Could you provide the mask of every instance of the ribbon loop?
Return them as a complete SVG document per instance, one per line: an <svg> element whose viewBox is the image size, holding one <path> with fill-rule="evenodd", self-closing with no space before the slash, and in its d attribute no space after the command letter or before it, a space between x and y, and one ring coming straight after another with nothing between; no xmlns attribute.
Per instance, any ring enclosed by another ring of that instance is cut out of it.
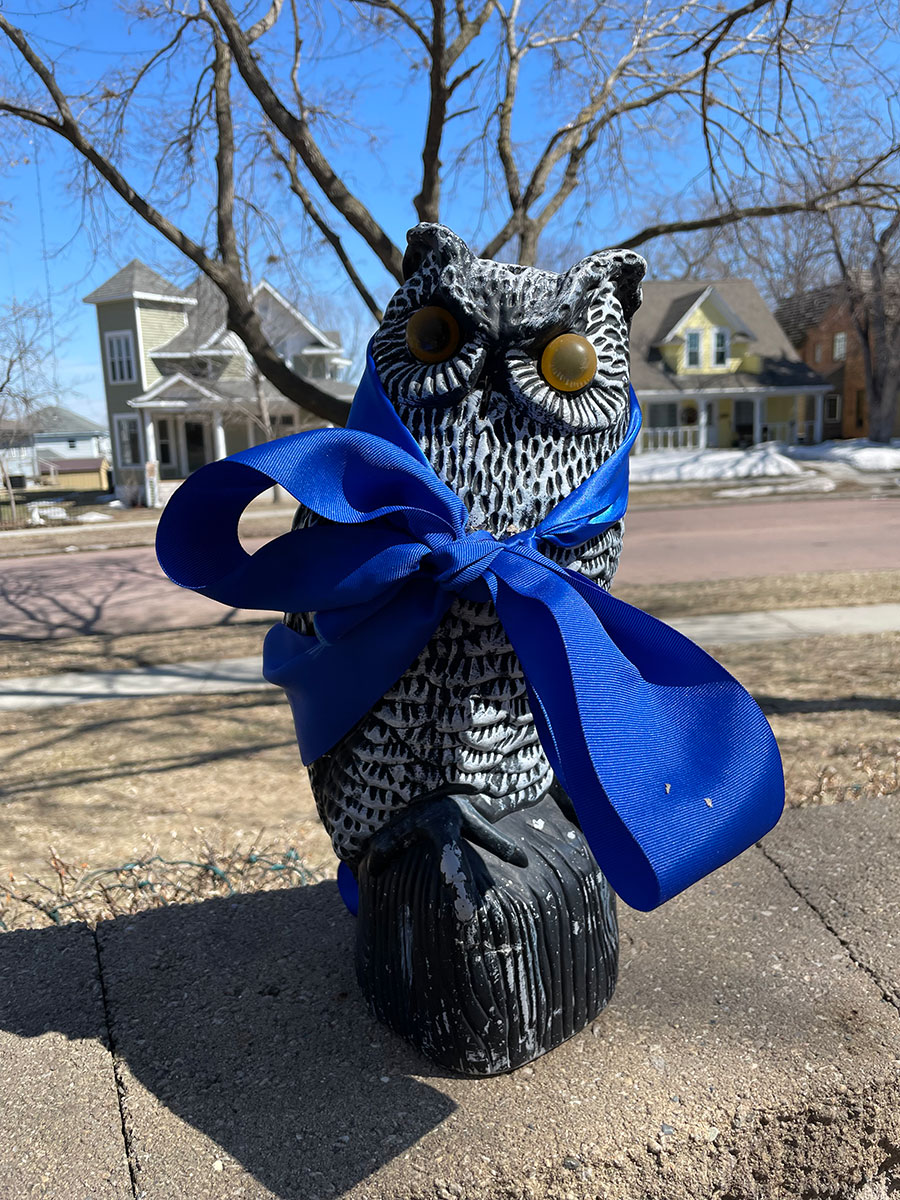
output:
<svg viewBox="0 0 900 1200"><path fill-rule="evenodd" d="M277 624L266 636L263 674L288 692L304 763L330 751L406 671L429 641L455 596L493 600L501 624L522 665L536 727L549 762L572 801L596 859L620 897L636 908L652 909L753 844L779 820L784 791L780 759L769 725L751 697L717 662L675 631L542 555L537 541L575 548L600 535L623 515L627 498L628 452L641 423L633 392L628 430L621 448L534 528L500 542L484 531L467 533L463 502L435 475L381 388L371 357L348 428L297 434L200 468L172 497L160 520L157 547L160 563L174 581L234 606L315 612L316 637ZM291 531L250 556L240 547L236 522L249 501L272 482L281 484L326 523Z"/></svg>

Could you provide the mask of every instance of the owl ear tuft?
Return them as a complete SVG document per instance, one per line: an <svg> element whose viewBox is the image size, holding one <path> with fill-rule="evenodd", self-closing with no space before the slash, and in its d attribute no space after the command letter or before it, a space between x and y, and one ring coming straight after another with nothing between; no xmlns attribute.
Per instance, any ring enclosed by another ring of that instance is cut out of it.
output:
<svg viewBox="0 0 900 1200"><path fill-rule="evenodd" d="M404 282L410 279L431 255L439 268L471 258L471 253L460 237L443 225L431 223L422 223L410 230L407 235L408 246L403 258L402 269Z"/></svg>
<svg viewBox="0 0 900 1200"><path fill-rule="evenodd" d="M633 315L640 306L642 298L641 283L647 268L647 263L641 256L630 250L616 249L595 252L574 266L567 274L570 279L577 280L580 287L593 287L606 282L612 282L626 321L630 321Z"/></svg>
<svg viewBox="0 0 900 1200"><path fill-rule="evenodd" d="M642 301L641 282L647 270L647 262L643 257L630 250L617 249L609 252L608 257L611 262L609 277L614 283L617 296L622 307L625 318L629 321L640 306Z"/></svg>

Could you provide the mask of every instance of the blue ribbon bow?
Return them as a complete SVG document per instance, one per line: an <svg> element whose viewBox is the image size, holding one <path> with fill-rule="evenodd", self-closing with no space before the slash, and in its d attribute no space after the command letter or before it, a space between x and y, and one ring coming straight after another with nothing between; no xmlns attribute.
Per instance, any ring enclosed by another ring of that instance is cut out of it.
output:
<svg viewBox="0 0 900 1200"><path fill-rule="evenodd" d="M586 838L614 890L635 909L652 909L737 855L769 831L782 813L784 789L780 756L768 723L753 699L715 660L681 634L541 554L538 542L574 547L598 536L623 516L627 502L628 454L640 427L640 412L632 391L628 432L618 451L534 528L501 540L467 528L468 513L458 496L439 479L387 399L370 357L346 428L304 432L256 447L203 467L181 485L162 514L157 540L159 561L172 581L234 607L314 613L315 635L305 636L279 623L268 632L264 647L264 676L287 691L305 764L330 750L411 666L457 595L492 603L522 666L539 738L555 774L573 803ZM248 502L276 482L328 523L290 531L249 556L240 545L236 525Z"/></svg>

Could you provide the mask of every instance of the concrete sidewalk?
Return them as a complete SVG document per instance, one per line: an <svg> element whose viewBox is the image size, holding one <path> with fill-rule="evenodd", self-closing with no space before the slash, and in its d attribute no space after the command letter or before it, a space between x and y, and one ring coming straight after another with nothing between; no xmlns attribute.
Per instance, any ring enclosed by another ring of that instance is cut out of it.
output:
<svg viewBox="0 0 900 1200"><path fill-rule="evenodd" d="M80 925L0 935L0 1196L104 1200L327 1200L726 1200L888 1200L900 1184L900 801L890 798L789 812L764 843L653 914L622 911L622 971L613 1004L587 1030L532 1066L488 1081L460 1079L432 1068L367 1014L353 975L353 925L332 882L121 917L92 931Z"/></svg>
<svg viewBox="0 0 900 1200"><path fill-rule="evenodd" d="M141 696L203 694L254 690L270 686L261 678L261 657L252 656L218 661L192 662L123 671L95 672L71 672L54 675L0 679L0 710L34 709L96 700L133 698ZM813 608L682 618L669 624L708 649L729 644L790 639L821 635L837 636L900 631L900 603L853 607Z"/></svg>

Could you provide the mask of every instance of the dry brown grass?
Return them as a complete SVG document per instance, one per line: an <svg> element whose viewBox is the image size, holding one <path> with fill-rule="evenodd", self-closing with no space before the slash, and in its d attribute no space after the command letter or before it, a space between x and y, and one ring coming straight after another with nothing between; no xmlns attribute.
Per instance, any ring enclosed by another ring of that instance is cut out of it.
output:
<svg viewBox="0 0 900 1200"><path fill-rule="evenodd" d="M0 713L0 869L43 874L52 846L62 860L97 867L160 853L164 858L198 857L196 852L172 854L173 846L190 851L207 840L213 845L239 844L263 828L270 844L302 847L305 859L312 868L334 863L330 843L318 821L305 770L300 761L289 709L280 691L170 699L165 697L89 703L31 712Z"/></svg>
<svg viewBox="0 0 900 1200"><path fill-rule="evenodd" d="M175 904L193 903L245 893L308 885L322 876L306 867L293 846L259 845L216 847L207 842L195 850L184 852L197 857L166 857L154 853L113 867L89 869L87 863L66 862L51 850L43 875L10 876L0 887L0 930L44 927L82 921L94 926L97 922Z"/></svg>
<svg viewBox="0 0 900 1200"><path fill-rule="evenodd" d="M0 879L16 899L7 902L6 922L52 920L48 913L85 919L145 906L226 893L235 873L241 889L273 885L266 864L249 862L249 845L265 843L274 862L291 850L306 871L333 873L335 862L298 757L289 710L280 694L249 693L207 697L98 702L29 713L0 714ZM816 638L723 648L718 657L756 696L769 716L784 757L788 805L801 806L900 795L900 634L837 638ZM206 864L222 866L227 884Z"/></svg>
<svg viewBox="0 0 900 1200"><path fill-rule="evenodd" d="M900 795L900 633L836 638L816 638L720 648L716 657L754 694L769 718L783 756L788 806L805 806L887 796Z"/></svg>
<svg viewBox="0 0 900 1200"><path fill-rule="evenodd" d="M816 607L852 606L900 602L900 570L818 573L649 585L613 584L613 595L664 620L685 616Z"/></svg>
<svg viewBox="0 0 900 1200"><path fill-rule="evenodd" d="M240 657L261 653L263 640L271 620L244 620L236 624L138 634L90 634L67 638L12 642L2 647L3 664L0 676L15 677L31 677L62 672L124 670L190 661Z"/></svg>
<svg viewBox="0 0 900 1200"><path fill-rule="evenodd" d="M0 559L62 553L73 547L75 551L151 546L155 544L156 530L160 510L133 509L118 513L113 521L99 525L70 525L57 532L49 531L21 532L13 536L0 536ZM241 522L240 534L251 537L275 537L287 531L290 527L295 505L285 503L271 507L270 514L263 505L254 505L254 511L262 514Z"/></svg>

